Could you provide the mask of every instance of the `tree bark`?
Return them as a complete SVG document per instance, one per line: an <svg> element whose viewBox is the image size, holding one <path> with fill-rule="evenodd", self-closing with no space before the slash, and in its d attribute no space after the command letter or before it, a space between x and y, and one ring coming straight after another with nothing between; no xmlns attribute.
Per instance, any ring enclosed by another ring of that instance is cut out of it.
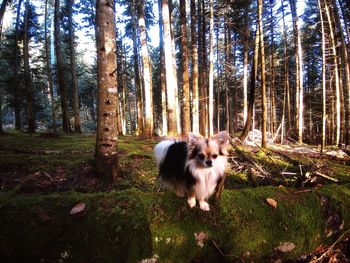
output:
<svg viewBox="0 0 350 263"><path fill-rule="evenodd" d="M197 23L196 8L196 0L191 0L191 42L192 48L191 52L192 56L192 91L192 118L193 126L192 130L195 134L199 134L199 105L198 72L198 49L197 38L196 27Z"/></svg>
<svg viewBox="0 0 350 263"><path fill-rule="evenodd" d="M32 81L30 73L29 50L29 17L30 7L29 0L27 0L25 5L24 24L24 28L23 49L24 71L25 78L26 100L27 122L28 127L27 130L30 133L35 133L35 125L34 106L33 89L32 85Z"/></svg>
<svg viewBox="0 0 350 263"><path fill-rule="evenodd" d="M244 29L243 50L243 120L244 120L243 124L245 125L247 117L248 105L248 57L249 41L250 29L249 31L248 10L248 5L247 1L245 1L245 5L244 24Z"/></svg>
<svg viewBox="0 0 350 263"><path fill-rule="evenodd" d="M181 38L182 60L182 85L183 99L182 103L183 107L182 120L183 120L182 127L182 134L187 135L191 130L190 107L190 98L189 75L189 62L188 53L187 40L186 9L186 0L180 0L180 8L181 30Z"/></svg>
<svg viewBox="0 0 350 263"><path fill-rule="evenodd" d="M272 135L274 135L276 127L276 117L275 88L275 60L274 56L275 52L274 45L274 28L275 26L273 12L274 5L274 1L270 0L270 32L271 36L270 59L270 107L270 131Z"/></svg>
<svg viewBox="0 0 350 263"><path fill-rule="evenodd" d="M3 19L6 9L7 6L10 1L8 0L3 0L0 7L0 41L1 43L2 35L3 23Z"/></svg>
<svg viewBox="0 0 350 263"><path fill-rule="evenodd" d="M77 73L75 44L74 41L75 36L74 35L73 12L73 6L74 0L69 0L68 3L68 16L69 38L69 45L70 59L71 77L71 81L73 97L73 101L74 123L74 131L77 133L81 133L81 125L79 105L78 82Z"/></svg>
<svg viewBox="0 0 350 263"><path fill-rule="evenodd" d="M55 12L54 16L55 40L55 46L56 58L57 70L58 84L60 96L61 103L62 117L62 122L63 132L71 132L70 121L69 121L67 101L66 86L65 74L64 69L64 64L62 50L62 42L60 28L61 21L60 14L60 0L55 0Z"/></svg>
<svg viewBox="0 0 350 263"><path fill-rule="evenodd" d="M142 71L143 75L144 97L145 97L144 108L145 115L144 122L144 129L143 134L148 137L151 137L153 134L153 120L152 89L152 77L150 67L150 59L148 49L145 20L144 13L144 0L140 0L138 3L138 14L140 34L141 49L142 59L142 65L143 69Z"/></svg>
<svg viewBox="0 0 350 263"><path fill-rule="evenodd" d="M97 40L97 60L98 82L98 112L97 131L95 155L95 171L98 176L113 181L120 175L120 169L118 164L117 145L117 134L118 136L116 109L117 109L117 100L118 92L116 76L116 32L114 8L114 0L96 0L96 7Z"/></svg>
<svg viewBox="0 0 350 263"><path fill-rule="evenodd" d="M208 104L208 108L209 112L208 116L209 136L212 136L214 133L214 126L213 128L214 122L214 26L213 5L213 1L209 0L209 85Z"/></svg>
<svg viewBox="0 0 350 263"><path fill-rule="evenodd" d="M162 13L163 33L165 60L166 77L167 99L167 105L168 127L168 131L169 135L174 136L178 134L177 119L176 106L177 108L176 101L176 96L175 92L178 90L174 86L177 81L175 81L175 78L173 64L174 66L173 57L172 46L170 21L168 0L162 0Z"/></svg>

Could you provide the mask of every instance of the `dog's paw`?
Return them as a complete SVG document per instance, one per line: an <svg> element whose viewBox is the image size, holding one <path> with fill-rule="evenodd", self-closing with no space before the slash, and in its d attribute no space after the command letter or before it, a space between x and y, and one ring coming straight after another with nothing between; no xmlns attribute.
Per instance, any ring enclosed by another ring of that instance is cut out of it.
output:
<svg viewBox="0 0 350 263"><path fill-rule="evenodd" d="M200 207L201 210L205 211L209 211L210 210L209 205L208 203L204 201L200 201L199 203Z"/></svg>
<svg viewBox="0 0 350 263"><path fill-rule="evenodd" d="M190 197L190 199L189 197L187 201L189 205L192 209L196 204L196 200L195 197Z"/></svg>

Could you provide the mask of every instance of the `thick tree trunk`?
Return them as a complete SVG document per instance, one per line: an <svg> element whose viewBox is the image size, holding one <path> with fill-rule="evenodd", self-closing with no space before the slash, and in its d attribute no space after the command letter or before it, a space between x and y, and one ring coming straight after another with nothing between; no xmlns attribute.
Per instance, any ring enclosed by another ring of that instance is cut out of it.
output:
<svg viewBox="0 0 350 263"><path fill-rule="evenodd" d="M258 63L259 43L259 35L258 24L255 35L254 57L251 69L251 74L250 79L251 77L250 86L250 91L248 109L246 122L242 132L239 138L243 143L246 138L251 128L253 120L254 107L255 93L255 88L257 72Z"/></svg>
<svg viewBox="0 0 350 263"><path fill-rule="evenodd" d="M144 92L144 99L145 97L144 108L145 115L144 122L144 129L143 134L148 137L151 137L153 134L153 116L152 93L152 77L150 67L150 59L149 55L147 42L146 27L144 13L144 0L140 0L142 1L138 1L138 16L139 24L138 22L140 33L141 50L142 58L142 68Z"/></svg>
<svg viewBox="0 0 350 263"><path fill-rule="evenodd" d="M69 46L70 58L71 78L71 82L73 97L73 101L74 123L74 131L77 133L81 133L81 126L79 101L78 86L77 70L76 61L76 55L74 39L75 38L74 34L73 13L73 6L74 0L69 0L67 4L68 4L68 16L69 38Z"/></svg>
<svg viewBox="0 0 350 263"><path fill-rule="evenodd" d="M66 82L64 68L64 63L62 51L62 44L60 28L61 21L60 14L60 0L55 0L55 8L54 23L55 33L54 31L55 37L55 46L56 58L57 70L58 84L60 96L61 103L62 117L62 126L64 132L71 132L70 121L69 121L67 101L66 86Z"/></svg>
<svg viewBox="0 0 350 263"><path fill-rule="evenodd" d="M3 19L6 9L7 6L10 1L8 0L3 0L0 7L0 41L1 43L2 35L3 23Z"/></svg>
<svg viewBox="0 0 350 263"><path fill-rule="evenodd" d="M163 33L165 60L166 77L167 99L167 105L168 127L168 131L169 135L173 136L178 134L177 119L176 100L176 96L177 86L175 89L174 85L178 82L175 79L173 64L174 65L173 59L171 32L169 10L168 0L162 0L162 13Z"/></svg>
<svg viewBox="0 0 350 263"><path fill-rule="evenodd" d="M28 126L27 131L30 133L35 133L35 127L34 106L33 89L32 85L32 81L30 73L29 50L29 15L30 9L29 0L27 0L25 6L24 23L24 27L23 50L24 70L25 80L26 98L27 124Z"/></svg>
<svg viewBox="0 0 350 263"><path fill-rule="evenodd" d="M224 190L219 200L209 204L214 208L208 213L195 208L190 209L185 200L168 193L144 193L133 190L104 193L67 193L48 195L27 195L15 196L1 193L0 198L1 207L0 228L0 254L3 262L50 262L63 258L75 262L208 262L245 262L254 262L297 261L320 246L332 245L344 233L349 231L341 228L349 225L350 211L349 185L330 185L308 191L299 192L289 188L279 187L259 187L251 189ZM85 211L75 214L69 214L73 207L82 202L86 205ZM266 201L267 197L277 201L277 207L273 208Z"/></svg>
<svg viewBox="0 0 350 263"><path fill-rule="evenodd" d="M261 146L262 148L266 148L267 144L267 108L266 87L265 72L266 72L265 67L265 49L264 44L263 25L262 16L263 4L262 0L258 0L258 5L259 33L260 55L261 55L260 59L261 65L261 81L262 113L262 137Z"/></svg>
<svg viewBox="0 0 350 263"><path fill-rule="evenodd" d="M114 180L119 176L120 170L118 163L117 148L117 134L118 136L116 109L117 109L117 100L118 92L116 76L116 32L114 8L114 1L106 0L96 0L96 7L97 39L97 59L98 81L98 110L97 133L95 155L95 171L97 175L108 180Z"/></svg>
<svg viewBox="0 0 350 263"><path fill-rule="evenodd" d="M192 62L192 120L193 126L192 130L195 134L199 134L199 100L198 77L198 50L197 37L196 28L197 24L196 7L196 0L191 0L191 7L190 5L191 11L191 44L192 48L191 52Z"/></svg>
<svg viewBox="0 0 350 263"><path fill-rule="evenodd" d="M52 125L53 131L55 134L57 131L56 118L55 101L53 89L52 73L51 62L50 45L51 41L51 37L49 32L48 31L48 19L49 21L48 12L48 0L46 0L45 3L44 27L45 35L45 61L46 67L47 83L50 96L51 110Z"/></svg>
<svg viewBox="0 0 350 263"><path fill-rule="evenodd" d="M186 0L180 0L180 8L181 30L181 38L182 60L182 93L183 97L182 106L183 110L182 117L183 122L182 125L182 134L187 135L191 130L190 107L190 98L189 75L189 62L188 53L187 40L186 9Z"/></svg>

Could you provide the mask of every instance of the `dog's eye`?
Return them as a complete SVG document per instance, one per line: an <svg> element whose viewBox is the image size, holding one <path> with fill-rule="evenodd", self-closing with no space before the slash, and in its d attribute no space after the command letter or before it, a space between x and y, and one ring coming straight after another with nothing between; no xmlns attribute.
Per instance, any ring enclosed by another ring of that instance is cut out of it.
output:
<svg viewBox="0 0 350 263"><path fill-rule="evenodd" d="M213 154L212 157L214 159L215 159L219 156L217 154Z"/></svg>
<svg viewBox="0 0 350 263"><path fill-rule="evenodd" d="M205 158L204 154L200 154L198 155L199 159L204 160Z"/></svg>

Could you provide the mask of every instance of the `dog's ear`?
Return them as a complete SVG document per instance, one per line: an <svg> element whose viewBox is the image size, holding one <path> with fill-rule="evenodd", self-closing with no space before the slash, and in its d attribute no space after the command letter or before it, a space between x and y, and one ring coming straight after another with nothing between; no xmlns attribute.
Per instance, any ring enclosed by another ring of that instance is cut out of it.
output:
<svg viewBox="0 0 350 263"><path fill-rule="evenodd" d="M226 150L226 148L229 142L229 137L230 139L229 133L226 131L222 131L218 133L211 137L211 140L214 140L219 145L221 154L223 155L227 155L229 153Z"/></svg>
<svg viewBox="0 0 350 263"><path fill-rule="evenodd" d="M197 143L201 138L202 137L192 133L189 133L188 136L188 141L189 145L193 145Z"/></svg>

